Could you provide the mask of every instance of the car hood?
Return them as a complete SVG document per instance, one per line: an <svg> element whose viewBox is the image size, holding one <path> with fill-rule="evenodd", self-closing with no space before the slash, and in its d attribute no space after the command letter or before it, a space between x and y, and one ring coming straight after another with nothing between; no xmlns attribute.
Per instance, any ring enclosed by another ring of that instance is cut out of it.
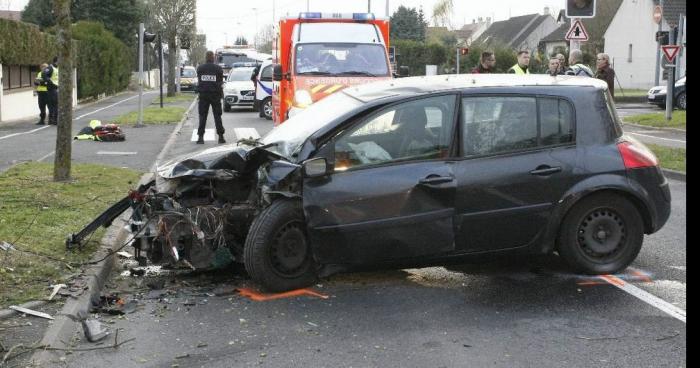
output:
<svg viewBox="0 0 700 368"><path fill-rule="evenodd" d="M255 87L252 81L229 81L231 82L226 82L224 86L225 89L229 89L234 88L238 90L253 90Z"/></svg>

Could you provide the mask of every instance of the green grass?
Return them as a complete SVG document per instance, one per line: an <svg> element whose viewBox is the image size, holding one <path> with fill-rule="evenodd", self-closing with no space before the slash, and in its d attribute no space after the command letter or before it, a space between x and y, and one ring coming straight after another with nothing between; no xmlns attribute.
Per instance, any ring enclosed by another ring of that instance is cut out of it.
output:
<svg viewBox="0 0 700 368"><path fill-rule="evenodd" d="M615 91L615 96L618 97L636 97L647 96L649 89L622 89L616 88Z"/></svg>
<svg viewBox="0 0 700 368"><path fill-rule="evenodd" d="M628 116L622 119L625 122L654 127L671 127L675 128L686 129L686 111L680 110L674 110L672 114L672 121L667 121L665 117L665 112L652 113L633 115Z"/></svg>
<svg viewBox="0 0 700 368"><path fill-rule="evenodd" d="M164 105L169 104L183 102L190 102L195 99L197 95L193 93L179 93L171 97L167 97L165 93L164 94L163 101ZM157 96L151 103L151 105L160 105L160 96Z"/></svg>
<svg viewBox="0 0 700 368"><path fill-rule="evenodd" d="M72 169L73 181L61 183L52 181L53 165L41 163L24 163L16 166L0 174L0 242L15 243L16 251L0 251L0 308L33 300L45 298L49 295L48 285L67 281L65 277L80 271L66 264L87 261L95 250L106 229L102 228L96 231L82 250L67 251L64 242L68 233L76 233L106 209L124 196L138 181L141 174L133 170L89 164L73 164ZM56 261L32 254L22 252L21 250L48 255L61 261Z"/></svg>
<svg viewBox="0 0 700 368"><path fill-rule="evenodd" d="M664 168L684 172L686 172L686 149L682 148L673 148L650 144L644 144L650 149L651 149L660 161L660 166Z"/></svg>
<svg viewBox="0 0 700 368"><path fill-rule="evenodd" d="M186 110L184 107L174 106L167 107L149 107L144 109L143 116L143 124L165 124L179 122L182 118ZM115 119L115 123L123 125L135 125L138 119L138 111L135 111L122 115Z"/></svg>

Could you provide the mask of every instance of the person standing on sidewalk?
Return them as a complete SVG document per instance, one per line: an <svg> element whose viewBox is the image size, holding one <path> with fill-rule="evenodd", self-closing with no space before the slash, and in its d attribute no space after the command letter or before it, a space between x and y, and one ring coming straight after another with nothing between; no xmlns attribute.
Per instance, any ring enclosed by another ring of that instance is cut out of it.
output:
<svg viewBox="0 0 700 368"><path fill-rule="evenodd" d="M495 56L493 52L486 51L481 54L480 58L479 65L472 69L470 73L481 74L494 73L495 66L496 62Z"/></svg>
<svg viewBox="0 0 700 368"><path fill-rule="evenodd" d="M608 84L608 88L610 93L613 98L614 96L614 88L615 72L610 66L609 55L604 53L599 53L597 56L596 65L597 69L595 77L604 81Z"/></svg>
<svg viewBox="0 0 700 368"><path fill-rule="evenodd" d="M210 104L212 108L217 133L219 136L218 143L226 143L224 136L224 131L222 120L222 107L221 100L223 97L223 69L218 65L214 63L215 58L213 51L206 51L206 63L198 66L197 70L198 84L197 90L199 93L199 103L198 107L199 117L198 137L197 144L204 144L203 140Z"/></svg>
<svg viewBox="0 0 700 368"><path fill-rule="evenodd" d="M53 63L42 70L42 79L47 87L47 101L49 113L49 125L57 125L58 117L58 97L59 79L58 58L57 56L53 58Z"/></svg>
<svg viewBox="0 0 700 368"><path fill-rule="evenodd" d="M530 54L528 50L523 50L518 52L517 57L518 62L509 69L508 69L507 73L512 74L517 74L521 75L530 74L528 68L530 60Z"/></svg>
<svg viewBox="0 0 700 368"><path fill-rule="evenodd" d="M48 67L48 64L44 63L40 65L40 70L37 74L34 84L36 87L36 91L38 98L38 104L40 112L40 120L35 125L45 125L46 112L48 101L48 91L46 83L43 81L42 74L43 70Z"/></svg>
<svg viewBox="0 0 700 368"><path fill-rule="evenodd" d="M549 59L548 66L548 72L550 76L555 76L559 75L559 72L561 68L559 59L557 57L553 57Z"/></svg>
<svg viewBox="0 0 700 368"><path fill-rule="evenodd" d="M559 66L558 75L565 75L567 67L566 66L566 59L564 55L560 53L559 52L556 56L559 62Z"/></svg>
<svg viewBox="0 0 700 368"><path fill-rule="evenodd" d="M569 67L566 73L567 75L582 76L593 77L594 75L590 68L582 63L583 57L582 50L574 50L570 51L569 60Z"/></svg>

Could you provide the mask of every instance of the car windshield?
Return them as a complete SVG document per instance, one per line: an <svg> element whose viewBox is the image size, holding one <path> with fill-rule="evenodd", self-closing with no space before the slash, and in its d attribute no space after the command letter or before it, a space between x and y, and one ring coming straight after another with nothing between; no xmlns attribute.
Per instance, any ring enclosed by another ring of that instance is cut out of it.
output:
<svg viewBox="0 0 700 368"><path fill-rule="evenodd" d="M245 67L247 68L238 68L232 69L229 73L227 80L228 82L235 81L249 81L253 72L254 68L249 68Z"/></svg>
<svg viewBox="0 0 700 368"><path fill-rule="evenodd" d="M343 92L338 92L313 104L309 107L301 112L293 116L283 123L268 133L262 140L262 144L274 144L269 150L293 161L293 156L295 155L302 144L309 136L323 127L338 117L343 115L355 108L363 104L356 99L351 97Z"/></svg>
<svg viewBox="0 0 700 368"><path fill-rule="evenodd" d="M295 68L296 74L329 75L346 75L387 76L389 72L385 50L384 46L375 44L353 44L333 43L331 44L300 44L296 46Z"/></svg>
<svg viewBox="0 0 700 368"><path fill-rule="evenodd" d="M183 69L181 76L185 78L195 78L196 76L196 71L193 69Z"/></svg>

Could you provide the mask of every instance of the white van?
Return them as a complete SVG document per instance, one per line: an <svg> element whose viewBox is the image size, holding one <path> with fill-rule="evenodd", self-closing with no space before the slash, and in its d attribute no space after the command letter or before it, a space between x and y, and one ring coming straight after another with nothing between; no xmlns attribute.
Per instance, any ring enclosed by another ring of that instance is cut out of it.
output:
<svg viewBox="0 0 700 368"><path fill-rule="evenodd" d="M254 106L259 112L259 116L271 120L272 118L272 91L273 81L272 76L273 66L271 60L265 60L262 64L258 73L256 83L256 90Z"/></svg>

